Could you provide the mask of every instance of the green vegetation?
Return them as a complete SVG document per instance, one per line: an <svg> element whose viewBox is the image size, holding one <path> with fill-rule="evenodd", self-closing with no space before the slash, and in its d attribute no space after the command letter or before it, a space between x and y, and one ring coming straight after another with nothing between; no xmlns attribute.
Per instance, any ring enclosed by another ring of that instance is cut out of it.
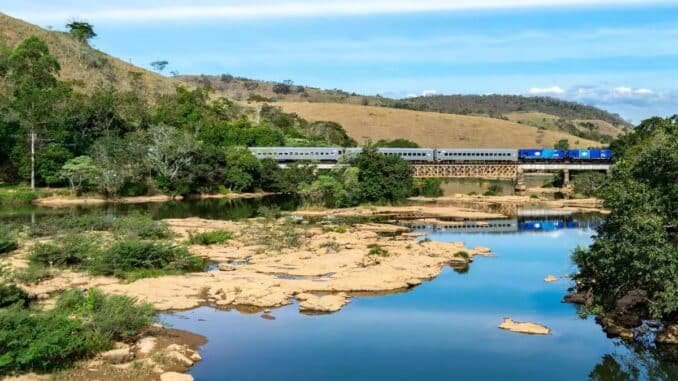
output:
<svg viewBox="0 0 678 381"><path fill-rule="evenodd" d="M356 159L354 164L359 171L358 176L359 189L363 202L402 202L412 193L413 183L409 166L403 159L397 156L389 156L379 153L375 146L367 145Z"/></svg>
<svg viewBox="0 0 678 381"><path fill-rule="evenodd" d="M573 177L572 182L575 193L588 197L593 197L597 196L600 190L603 189L607 181L608 176L606 174L598 172L586 172L578 174Z"/></svg>
<svg viewBox="0 0 678 381"><path fill-rule="evenodd" d="M11 372L47 372L69 367L76 361L112 347L114 341L132 341L138 334L155 321L155 314L152 306L145 304L137 304L135 300L120 296L108 296L95 289L85 293L74 290L60 296L54 309L46 312L27 310L25 301L21 300L10 307L0 309L0 374L7 374Z"/></svg>
<svg viewBox="0 0 678 381"><path fill-rule="evenodd" d="M502 193L502 189L501 185L494 183L490 185L489 185L487 190L482 194L485 196L494 196L499 195Z"/></svg>
<svg viewBox="0 0 678 381"><path fill-rule="evenodd" d="M579 292L592 292L593 304L598 305L606 312L614 312L617 300L632 293L645 295L643 299L649 316L660 319L674 319L678 311L678 239L676 227L678 223L678 145L678 116L666 119L654 118L644 121L631 133L621 137L612 146L617 158L610 177L603 188L595 192L604 198L605 204L612 212L599 229L593 244L588 248L578 248L573 257L580 270L576 277Z"/></svg>
<svg viewBox="0 0 678 381"><path fill-rule="evenodd" d="M99 275L112 275L129 280L172 274L202 271L204 267L204 260L192 254L184 247L164 243L130 240L116 242L98 256L93 258L87 267L91 273Z"/></svg>
<svg viewBox="0 0 678 381"><path fill-rule="evenodd" d="M423 179L415 179L413 185L414 185L413 192L413 196L433 197L437 197L442 196L443 192L440 187L442 183L441 179L428 178Z"/></svg>
<svg viewBox="0 0 678 381"><path fill-rule="evenodd" d="M215 230L217 231L212 231L197 233L189 233L189 238L188 240L189 244L202 245L222 244L226 242L232 238L232 234L230 231L222 230Z"/></svg>
<svg viewBox="0 0 678 381"><path fill-rule="evenodd" d="M555 149L568 150L570 146L569 141L568 139L560 139L555 145L554 143L554 147Z"/></svg>
<svg viewBox="0 0 678 381"><path fill-rule="evenodd" d="M70 186L75 194L95 192L107 197L134 196L161 192L171 195L217 192L221 187L236 191L275 190L289 185L272 180L283 177L277 167L261 163L245 150L245 146L316 145L355 145L340 125L332 122L308 122L294 114L288 114L265 104L258 116L225 98L212 100L207 88L187 89L179 86L172 94L157 95L150 100L141 83L126 91L103 86L94 89L88 94L79 93L72 83L59 81L60 65L50 53L47 44L38 37L29 37L12 49L0 50L0 110L6 117L0 120L0 137L3 142L0 152L0 180L12 184L29 182L38 186ZM37 197L31 192L17 188L0 191L0 204L28 203ZM72 22L68 26L72 36L83 44L96 35L91 25L83 22ZM31 155L30 144L35 143L35 156Z"/></svg>
<svg viewBox="0 0 678 381"><path fill-rule="evenodd" d="M374 145L379 148L383 147L388 148L420 148L420 146L416 143L406 139L395 139L393 140L381 140L377 141Z"/></svg>
<svg viewBox="0 0 678 381"><path fill-rule="evenodd" d="M38 192L32 190L28 187L21 185L19 186L0 186L0 206L15 206L20 205L29 204L33 201L38 198Z"/></svg>
<svg viewBox="0 0 678 381"><path fill-rule="evenodd" d="M371 256L378 256L385 257L389 256L389 255L388 251L377 244L372 244L367 247L369 248L368 255Z"/></svg>
<svg viewBox="0 0 678 381"><path fill-rule="evenodd" d="M0 308L3 308L18 304L21 307L27 307L30 301L28 294L22 289L14 284L6 283L4 281L0 283Z"/></svg>
<svg viewBox="0 0 678 381"><path fill-rule="evenodd" d="M17 249L18 248L18 244L17 240L12 237L7 229L0 228L0 254L8 253Z"/></svg>

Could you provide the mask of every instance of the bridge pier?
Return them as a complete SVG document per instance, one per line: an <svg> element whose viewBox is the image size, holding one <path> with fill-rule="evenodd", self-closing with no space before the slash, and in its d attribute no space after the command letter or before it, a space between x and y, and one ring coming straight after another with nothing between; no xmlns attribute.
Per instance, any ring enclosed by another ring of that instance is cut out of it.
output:
<svg viewBox="0 0 678 381"><path fill-rule="evenodd" d="M570 173L568 168L564 168L566 169L563 169L563 187L565 187L569 185L570 181Z"/></svg>
<svg viewBox="0 0 678 381"><path fill-rule="evenodd" d="M515 183L514 190L516 194L523 194L526 190L527 188L525 182L525 177L524 172L522 168L518 168L516 171Z"/></svg>

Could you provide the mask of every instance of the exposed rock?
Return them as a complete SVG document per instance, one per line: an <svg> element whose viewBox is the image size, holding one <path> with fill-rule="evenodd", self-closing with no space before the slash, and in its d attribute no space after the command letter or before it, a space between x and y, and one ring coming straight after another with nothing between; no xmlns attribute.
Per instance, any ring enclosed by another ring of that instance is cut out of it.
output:
<svg viewBox="0 0 678 381"><path fill-rule="evenodd" d="M190 360L194 362L198 362L202 360L202 357L197 353L195 352L190 355Z"/></svg>
<svg viewBox="0 0 678 381"><path fill-rule="evenodd" d="M311 294L303 294L303 293L296 296L298 300L300 300L299 306L301 311L306 312L328 313L335 312L342 308L348 301L346 296L341 294L318 296Z"/></svg>
<svg viewBox="0 0 678 381"><path fill-rule="evenodd" d="M603 329L606 333L609 338L618 337L622 338L626 341L631 341L634 337L633 331L618 324L611 318L607 316L601 315L596 318L596 321L601 325Z"/></svg>
<svg viewBox="0 0 678 381"><path fill-rule="evenodd" d="M189 367L193 366L194 362L183 354L177 351L171 351L166 354L166 355L168 359L177 363L182 366Z"/></svg>
<svg viewBox="0 0 678 381"><path fill-rule="evenodd" d="M512 332L530 334L548 335L552 331L547 327L538 323L524 322L518 322L514 321L510 318L504 318L503 322L499 326L500 329L508 330Z"/></svg>
<svg viewBox="0 0 678 381"><path fill-rule="evenodd" d="M137 353L142 355L146 355L152 352L155 348L157 344L157 339L154 337L147 337L140 339L136 344L137 349Z"/></svg>
<svg viewBox="0 0 678 381"><path fill-rule="evenodd" d="M586 304L588 300L588 296L585 294L580 292L578 293L572 293L567 295L563 298L563 302L568 303L578 304L582 305Z"/></svg>
<svg viewBox="0 0 678 381"><path fill-rule="evenodd" d="M638 327L642 322L642 318L648 315L647 308L647 293L642 290L633 290L628 292L621 298L616 301L614 313L614 322L628 328Z"/></svg>
<svg viewBox="0 0 678 381"><path fill-rule="evenodd" d="M678 344L678 324L674 323L675 324L667 324L662 330L657 333L655 340L657 343L666 344Z"/></svg>
<svg viewBox="0 0 678 381"><path fill-rule="evenodd" d="M221 271L232 271L236 270L236 267L229 264L223 263L222 263L218 265L218 269Z"/></svg>
<svg viewBox="0 0 678 381"><path fill-rule="evenodd" d="M119 349L115 349L105 352L101 353L101 358L106 362L110 364L118 364L122 363L127 362L133 359L134 355L131 353L129 348L123 348Z"/></svg>
<svg viewBox="0 0 678 381"><path fill-rule="evenodd" d="M553 275L549 275L544 278L544 282L546 282L548 283L557 281L559 279L555 276Z"/></svg>
<svg viewBox="0 0 678 381"><path fill-rule="evenodd" d="M160 381L193 381L194 379L191 375L179 373L177 372L165 372L160 375Z"/></svg>

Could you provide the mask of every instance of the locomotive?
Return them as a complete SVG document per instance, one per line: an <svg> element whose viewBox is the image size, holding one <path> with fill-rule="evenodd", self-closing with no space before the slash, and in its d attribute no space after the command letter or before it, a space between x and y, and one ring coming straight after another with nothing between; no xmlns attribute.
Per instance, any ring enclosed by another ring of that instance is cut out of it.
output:
<svg viewBox="0 0 678 381"><path fill-rule="evenodd" d="M457 148L378 148L379 152L391 156L398 156L407 162L416 163L512 163L551 162L609 162L612 158L612 152L608 149L573 149L567 150L546 148L528 149L479 149ZM249 149L258 159L270 159L280 162L308 161L325 162L336 162L342 159L346 160L359 154L363 149L358 147L250 147Z"/></svg>

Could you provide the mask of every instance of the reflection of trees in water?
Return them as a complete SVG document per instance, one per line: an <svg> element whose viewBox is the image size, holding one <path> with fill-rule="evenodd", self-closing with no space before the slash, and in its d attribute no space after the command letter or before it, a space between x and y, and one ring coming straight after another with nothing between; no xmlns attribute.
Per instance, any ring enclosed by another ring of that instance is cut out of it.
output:
<svg viewBox="0 0 678 381"><path fill-rule="evenodd" d="M668 346L658 347L649 347L638 344L627 344L623 342L619 345L623 346L622 350L616 353L604 355L601 360L593 369L589 375L589 380L596 381L627 381L646 380L650 381L669 380L678 380L678 348Z"/></svg>

